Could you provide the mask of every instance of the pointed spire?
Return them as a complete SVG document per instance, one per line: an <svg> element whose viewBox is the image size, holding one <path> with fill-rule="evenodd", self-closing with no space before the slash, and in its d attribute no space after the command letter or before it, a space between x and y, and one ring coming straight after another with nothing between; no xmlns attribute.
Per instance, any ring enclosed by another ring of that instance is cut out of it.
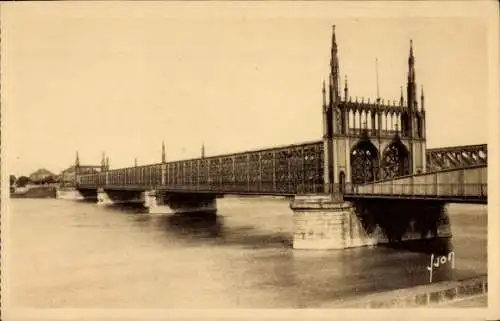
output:
<svg viewBox="0 0 500 321"><path fill-rule="evenodd" d="M417 105L417 95L416 90L417 92L415 78L416 80L415 69L415 61L413 49L413 43L411 39L410 41L410 51L408 61L408 71L407 94L407 103L408 107L410 110L414 109Z"/></svg>
<svg viewBox="0 0 500 321"><path fill-rule="evenodd" d="M204 143L202 143L201 150L201 158L205 158L205 148Z"/></svg>
<svg viewBox="0 0 500 321"><path fill-rule="evenodd" d="M413 49L413 42L411 38L410 40L410 51L409 58L412 59L414 58Z"/></svg>
<svg viewBox="0 0 500 321"><path fill-rule="evenodd" d="M101 166L101 170L104 171L106 170L105 152L102 152Z"/></svg>
<svg viewBox="0 0 500 321"><path fill-rule="evenodd" d="M109 157L106 157L106 170L109 170L110 168L109 161Z"/></svg>
<svg viewBox="0 0 500 321"><path fill-rule="evenodd" d="M403 106L404 104L404 97L403 90L403 86L399 87L401 88L400 103L400 106Z"/></svg>
<svg viewBox="0 0 500 321"><path fill-rule="evenodd" d="M332 58L334 57L334 53L336 56L337 52L337 45L336 40L335 25L332 25L332 39L331 48Z"/></svg>
<svg viewBox="0 0 500 321"><path fill-rule="evenodd" d="M162 163L166 163L166 154L165 145L164 141L162 141Z"/></svg>
<svg viewBox="0 0 500 321"><path fill-rule="evenodd" d="M410 48L408 60L409 69L411 70L414 65L415 59L413 49L413 42L411 38L410 40Z"/></svg>
<svg viewBox="0 0 500 321"><path fill-rule="evenodd" d="M344 98L346 102L348 99L348 82L347 75L345 75L344 93Z"/></svg>
<svg viewBox="0 0 500 321"><path fill-rule="evenodd" d="M75 166L75 167L79 167L80 166L79 153L80 152L76 151Z"/></svg>
<svg viewBox="0 0 500 321"><path fill-rule="evenodd" d="M325 82L323 79L322 90L323 107L324 112L325 111L326 111L327 104L326 97L326 93Z"/></svg>
<svg viewBox="0 0 500 321"><path fill-rule="evenodd" d="M138 163L137 156L134 160L134 167L137 167L138 165Z"/></svg>
<svg viewBox="0 0 500 321"><path fill-rule="evenodd" d="M378 65L378 59L377 57L375 61L376 77L376 95L377 93L376 102L379 103L380 101L379 86L379 82Z"/></svg>
<svg viewBox="0 0 500 321"><path fill-rule="evenodd" d="M330 74L330 103L331 105L335 98L335 102L340 98L339 87L339 67L338 54L337 56L338 50L336 41L335 26L334 24L332 27L332 37L331 58L330 65L331 69Z"/></svg>
<svg viewBox="0 0 500 321"><path fill-rule="evenodd" d="M332 77L331 73L328 80L329 92L329 97L328 101L330 105L331 106L334 100L334 93Z"/></svg>
<svg viewBox="0 0 500 321"><path fill-rule="evenodd" d="M421 109L423 112L424 108L424 89L422 84L421 86Z"/></svg>

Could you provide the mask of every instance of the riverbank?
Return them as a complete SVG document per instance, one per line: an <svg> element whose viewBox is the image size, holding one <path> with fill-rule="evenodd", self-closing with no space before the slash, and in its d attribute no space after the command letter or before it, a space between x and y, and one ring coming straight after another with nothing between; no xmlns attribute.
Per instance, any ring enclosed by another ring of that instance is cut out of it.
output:
<svg viewBox="0 0 500 321"><path fill-rule="evenodd" d="M35 199L42 198L56 198L57 192L57 188L53 186L31 186L22 189L18 189L10 194L11 199L12 198L37 198Z"/></svg>
<svg viewBox="0 0 500 321"><path fill-rule="evenodd" d="M442 307L454 303L460 306L460 302L468 301L468 307L487 308L487 300L484 299L487 295L488 284L487 275L462 280L447 281L390 291L367 295L363 297L341 302L333 302L322 307L323 308L404 308L427 307ZM477 300L478 296L483 299Z"/></svg>

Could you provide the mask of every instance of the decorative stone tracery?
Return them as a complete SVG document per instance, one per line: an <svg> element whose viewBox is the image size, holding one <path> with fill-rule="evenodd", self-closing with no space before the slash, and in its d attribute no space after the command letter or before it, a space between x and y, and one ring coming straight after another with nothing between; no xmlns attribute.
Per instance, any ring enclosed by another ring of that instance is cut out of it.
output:
<svg viewBox="0 0 500 321"><path fill-rule="evenodd" d="M382 179L387 179L410 174L409 152L403 143L399 139L395 139L384 151L382 157L382 166L381 164L382 172Z"/></svg>
<svg viewBox="0 0 500 321"><path fill-rule="evenodd" d="M362 140L357 144L355 145L351 152L350 158L351 168L351 183L356 184L363 183L373 181L378 179L379 157L377 148L368 140Z"/></svg>

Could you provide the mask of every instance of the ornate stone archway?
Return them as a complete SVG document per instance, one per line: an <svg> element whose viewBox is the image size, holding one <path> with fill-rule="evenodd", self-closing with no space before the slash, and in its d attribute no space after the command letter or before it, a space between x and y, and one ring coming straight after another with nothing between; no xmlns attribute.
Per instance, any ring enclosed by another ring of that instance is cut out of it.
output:
<svg viewBox="0 0 500 321"><path fill-rule="evenodd" d="M368 140L362 140L356 144L351 151L350 157L351 169L351 182L354 184L358 184L373 181L378 179L379 163L378 149Z"/></svg>
<svg viewBox="0 0 500 321"><path fill-rule="evenodd" d="M408 175L410 172L409 153L405 145L399 140L394 140L391 144L386 147L383 153L381 166L382 168L382 179L388 179L400 176Z"/></svg>

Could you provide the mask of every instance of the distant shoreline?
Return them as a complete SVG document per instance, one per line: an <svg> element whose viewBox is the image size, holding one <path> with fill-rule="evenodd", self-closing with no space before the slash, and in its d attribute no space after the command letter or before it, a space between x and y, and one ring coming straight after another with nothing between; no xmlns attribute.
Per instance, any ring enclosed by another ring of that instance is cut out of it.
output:
<svg viewBox="0 0 500 321"><path fill-rule="evenodd" d="M33 198L37 199L42 198L56 198L56 194L57 190L56 187L52 186L30 186L30 187L16 191L10 193L10 198L22 199L23 198Z"/></svg>

